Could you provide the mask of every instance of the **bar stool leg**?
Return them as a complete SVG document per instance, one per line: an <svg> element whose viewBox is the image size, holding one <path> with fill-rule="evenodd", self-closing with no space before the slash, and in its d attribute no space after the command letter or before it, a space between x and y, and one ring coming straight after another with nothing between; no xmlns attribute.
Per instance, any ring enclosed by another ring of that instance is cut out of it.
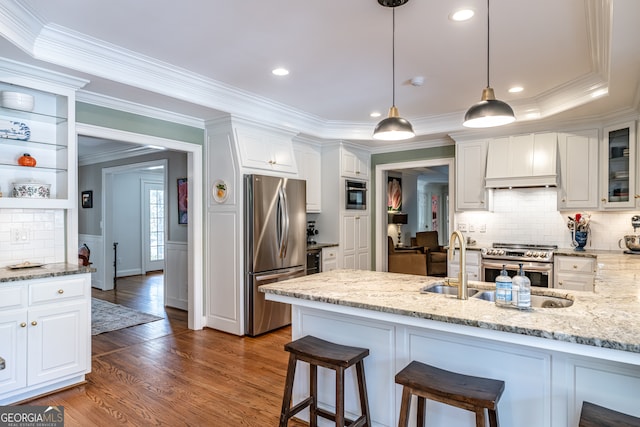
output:
<svg viewBox="0 0 640 427"><path fill-rule="evenodd" d="M359 387L359 392L361 412L366 418L365 427L371 427L371 422L370 413L368 405L368 398L366 385L365 380L364 363L365 362L361 361L356 363L356 370Z"/></svg>
<svg viewBox="0 0 640 427"><path fill-rule="evenodd" d="M404 386L403 389L402 395L400 412L399 416L398 427L409 427L409 416L411 396L411 392L408 387Z"/></svg>
<svg viewBox="0 0 640 427"><path fill-rule="evenodd" d="M426 405L426 400L424 397L418 396L417 401L418 399L417 412L417 427L425 427Z"/></svg>
<svg viewBox="0 0 640 427"><path fill-rule="evenodd" d="M485 421L484 408L477 408L475 409L476 427L485 427Z"/></svg>
<svg viewBox="0 0 640 427"><path fill-rule="evenodd" d="M497 410L498 409L494 410L489 409L488 411L489 419L489 423L490 427L499 427L499 419L497 415Z"/></svg>
<svg viewBox="0 0 640 427"><path fill-rule="evenodd" d="M335 419L336 427L344 427L345 423L344 412L344 368L338 367L336 370L336 412Z"/></svg>
<svg viewBox="0 0 640 427"><path fill-rule="evenodd" d="M311 363L309 367L310 371L310 395L311 399L310 408L310 427L317 427L317 405L318 401L317 392L317 365Z"/></svg>
<svg viewBox="0 0 640 427"><path fill-rule="evenodd" d="M288 416L291 403L291 399L297 358L292 354L290 354L283 398L282 409L281 411L279 427L286 427L288 423Z"/></svg>

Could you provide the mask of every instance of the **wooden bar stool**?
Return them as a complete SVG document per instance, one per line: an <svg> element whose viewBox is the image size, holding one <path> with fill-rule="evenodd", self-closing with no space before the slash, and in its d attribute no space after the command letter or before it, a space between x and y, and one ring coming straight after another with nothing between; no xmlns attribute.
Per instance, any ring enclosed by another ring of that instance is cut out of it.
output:
<svg viewBox="0 0 640 427"><path fill-rule="evenodd" d="M339 345L311 336L305 337L286 344L285 348L290 354L279 427L286 427L290 418L306 407L310 407L310 427L316 427L318 416L334 421L337 427L354 427L371 426L365 379L364 364L363 359L370 354L368 349ZM333 369L336 373L336 414L317 407L317 366ZM361 411L362 415L353 421L344 418L344 371L355 364L357 376ZM310 367L310 386L309 397L291 408L291 401L297 360L307 362Z"/></svg>
<svg viewBox="0 0 640 427"><path fill-rule="evenodd" d="M409 423L409 415L412 395L416 395L418 399L417 418L417 427L425 427L426 399L429 399L474 412L476 419L476 427L485 427L485 408L488 412L490 427L498 427L497 404L504 390L505 385L504 381L464 375L444 370L415 361L409 364L394 377L397 384L403 385L403 389L398 427L407 427Z"/></svg>
<svg viewBox="0 0 640 427"><path fill-rule="evenodd" d="M579 427L636 427L640 426L640 418L635 417L593 404L585 401L582 406Z"/></svg>

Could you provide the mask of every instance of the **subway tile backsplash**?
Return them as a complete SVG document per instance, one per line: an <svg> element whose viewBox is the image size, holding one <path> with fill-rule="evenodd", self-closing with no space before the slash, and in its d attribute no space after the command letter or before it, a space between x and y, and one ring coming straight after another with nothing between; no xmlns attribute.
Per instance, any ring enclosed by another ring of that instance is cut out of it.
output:
<svg viewBox="0 0 640 427"><path fill-rule="evenodd" d="M20 263L27 261L35 263L65 262L65 223L64 210L10 209L0 209L0 267Z"/></svg>
<svg viewBox="0 0 640 427"><path fill-rule="evenodd" d="M557 190L552 188L521 188L519 189L504 189L494 190L494 212L480 212L468 211L455 214L456 225L462 223L475 228L474 232L467 231L463 233L482 244L489 244L497 242L510 243L552 244L562 248L571 248L571 234L567 226L568 216L573 216L578 212L591 214L591 231L587 249L620 250L617 243L624 235L633 233L630 217L640 211L609 212L581 210L559 212L557 206ZM481 225L486 225L486 232L480 233Z"/></svg>

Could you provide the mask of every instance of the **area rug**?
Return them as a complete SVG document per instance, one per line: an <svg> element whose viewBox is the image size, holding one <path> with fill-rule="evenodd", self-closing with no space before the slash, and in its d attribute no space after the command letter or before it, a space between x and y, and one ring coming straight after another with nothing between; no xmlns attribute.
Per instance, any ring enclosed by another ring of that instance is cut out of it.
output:
<svg viewBox="0 0 640 427"><path fill-rule="evenodd" d="M92 298L92 335L97 335L103 333L117 330L162 319L161 317L142 312L120 305L111 303L100 299Z"/></svg>

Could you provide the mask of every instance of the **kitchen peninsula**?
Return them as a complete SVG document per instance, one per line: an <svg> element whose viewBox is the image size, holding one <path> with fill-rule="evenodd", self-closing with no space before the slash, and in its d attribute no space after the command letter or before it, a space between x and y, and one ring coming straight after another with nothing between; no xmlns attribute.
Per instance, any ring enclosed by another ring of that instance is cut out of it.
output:
<svg viewBox="0 0 640 427"><path fill-rule="evenodd" d="M500 308L489 302L474 298L464 301L448 295L420 293L420 289L442 279L380 272L341 270L268 285L261 288L269 299L293 304L292 334L294 339L310 334L339 343L370 348L371 353L365 362L373 425L396 426L401 390L394 382L394 375L413 359L461 373L500 379L506 381L506 389L499 406L501 424L507 426L555 427L576 426L583 399L640 417L636 403L640 400L640 287L634 279L640 271L639 259L618 254L597 253L598 267L595 292L544 290L546 294L573 298L573 305L565 308L536 308L529 312ZM430 420L435 426L474 425L473 414L429 401ZM321 403L332 405L333 387L329 375L320 377ZM294 396L298 399L307 392L307 380L299 374ZM352 393L348 391L346 407L352 414L359 411ZM470 282L470 287L491 287L488 283ZM350 386L353 391L353 378L349 377Z"/></svg>

